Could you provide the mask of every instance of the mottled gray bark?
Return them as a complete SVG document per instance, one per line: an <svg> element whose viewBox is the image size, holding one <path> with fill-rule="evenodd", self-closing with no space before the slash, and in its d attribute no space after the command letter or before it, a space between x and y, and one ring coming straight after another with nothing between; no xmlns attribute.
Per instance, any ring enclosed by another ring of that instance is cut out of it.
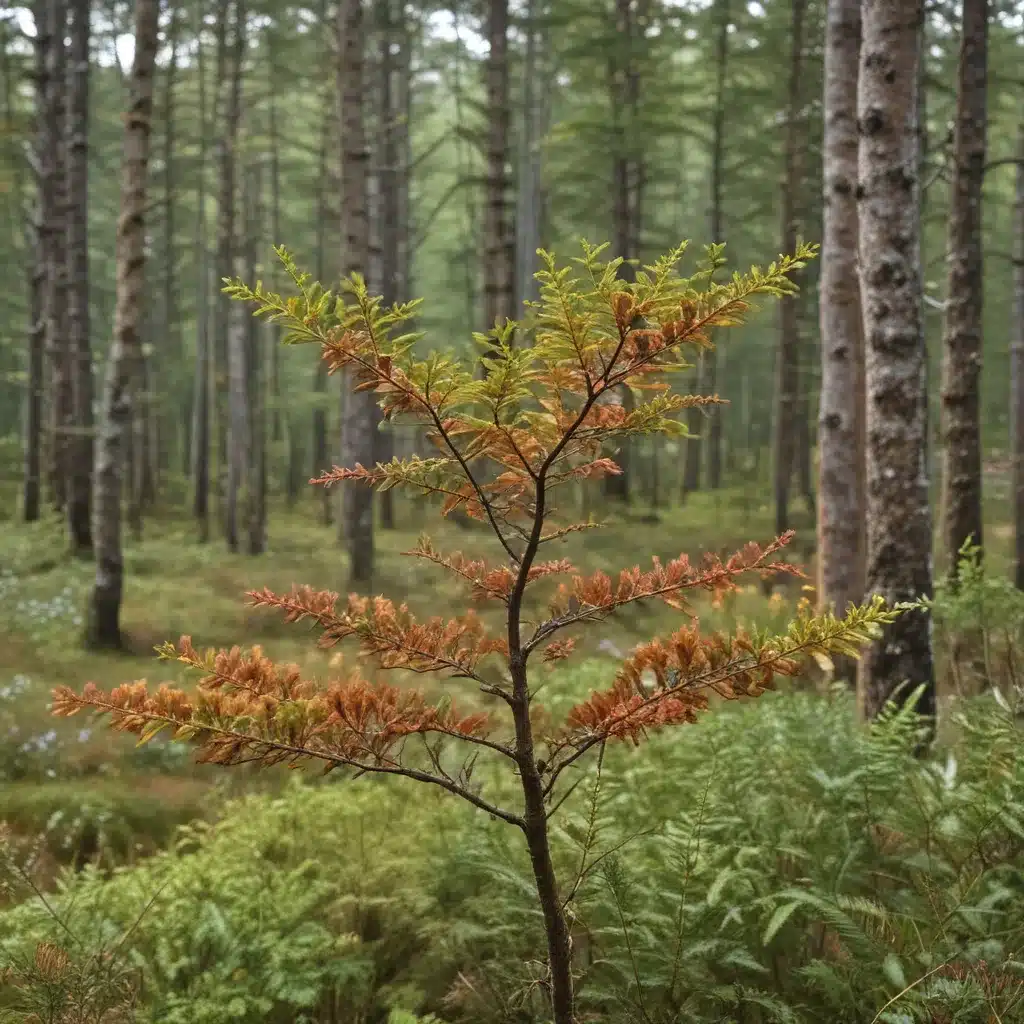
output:
<svg viewBox="0 0 1024 1024"><path fill-rule="evenodd" d="M68 356L71 398L71 433L68 439L68 485L67 520L71 551L80 556L91 555L90 500L93 453L93 376L90 342L88 222L88 175L89 133L90 0L71 0L69 7L71 19L68 57L66 137L67 159L66 163L67 199L66 222Z"/></svg>
<svg viewBox="0 0 1024 1024"><path fill-rule="evenodd" d="M338 81L342 147L342 186L341 209L344 275L367 274L370 254L368 203L368 169L369 161L364 110L364 20L363 0L338 0L339 52ZM348 550L351 582L365 585L372 580L374 563L374 504L372 491L363 485L347 484L342 487L342 525ZM354 392L352 372L345 372L341 440L342 465L349 466L359 463L367 467L374 462L377 406L373 392Z"/></svg>
<svg viewBox="0 0 1024 1024"><path fill-rule="evenodd" d="M1014 577L1017 588L1024 589L1024 118L1018 128L1015 204L1014 210L1013 301L1014 316L1010 345L1011 361L1010 400L1011 422L1011 448L1013 463L1014 553Z"/></svg>
<svg viewBox="0 0 1024 1024"><path fill-rule="evenodd" d="M858 85L860 258L866 366L867 486L867 592L898 603L932 595L932 530L926 450L925 346L921 310L920 230L917 125L917 74L923 0L864 0L862 7L862 43ZM867 717L874 717L903 684L898 700L923 683L924 693L918 709L928 715L936 711L930 618L922 611L903 613L864 654L859 681L860 708Z"/></svg>
<svg viewBox="0 0 1024 1024"><path fill-rule="evenodd" d="M96 442L92 518L92 529L96 561L95 582L88 609L87 640L93 646L115 647L121 644L120 613L123 589L123 563L121 541L121 494L127 436L131 428L141 353L140 327L143 317L143 298L145 279L145 219L153 96L153 84L158 38L159 0L135 0L135 56L128 83L129 96L126 114L121 175L121 197L116 246L116 299L113 339L109 350L101 410L101 423Z"/></svg>
<svg viewBox="0 0 1024 1024"><path fill-rule="evenodd" d="M858 256L857 176L858 172L857 87L861 35L860 0L829 0L827 11L824 107L824 218L820 281L821 381L818 423L819 458L818 565L818 597L822 609L833 605L838 612L863 599L865 578L864 493L864 361Z"/></svg>
<svg viewBox="0 0 1024 1024"><path fill-rule="evenodd" d="M944 552L952 572L956 569L959 549L969 539L980 546L982 542L982 465L980 411L983 293L982 197L986 154L986 121L988 0L964 0L953 149L953 178L947 242L948 281L942 368L942 436L943 444L942 503Z"/></svg>

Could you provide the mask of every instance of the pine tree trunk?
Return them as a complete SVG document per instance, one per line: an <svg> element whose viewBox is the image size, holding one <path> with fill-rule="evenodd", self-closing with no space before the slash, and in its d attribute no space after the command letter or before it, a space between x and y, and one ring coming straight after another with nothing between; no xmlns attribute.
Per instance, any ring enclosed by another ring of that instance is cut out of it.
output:
<svg viewBox="0 0 1024 1024"><path fill-rule="evenodd" d="M1014 578L1017 588L1024 590L1024 118L1018 128L1015 205L1014 209L1013 294L1014 317L1010 345L1011 360L1010 397L1013 507L1014 511Z"/></svg>
<svg viewBox="0 0 1024 1024"><path fill-rule="evenodd" d="M163 171L164 243L162 312L164 317L161 376L166 379L171 389L170 401L162 396L160 420L167 443L158 449L159 468L166 468L169 464L173 438L182 456L182 464L187 474L189 465L188 422L181 419L177 398L184 386L183 371L184 351L177 292L176 202L175 197L177 166L175 155L175 132L176 124L175 97L179 52L180 15L177 5L170 5L166 42L170 49L163 94Z"/></svg>
<svg viewBox="0 0 1024 1024"><path fill-rule="evenodd" d="M228 429L227 448L228 456L225 510L225 534L228 550L238 552L240 544L239 527L240 504L242 517L247 521L250 496L247 479L251 458L250 424L249 419L250 397L248 388L251 370L249 364L249 332L251 317L249 310L239 303L232 306L228 337ZM246 279L249 270L243 257L237 256L234 276Z"/></svg>
<svg viewBox="0 0 1024 1024"><path fill-rule="evenodd" d="M797 301L795 296L785 296L779 302L779 340L776 369L774 463L775 530L779 534L790 527L789 503L798 439L799 373L800 343ZM781 252L790 253L795 249L799 228L796 208L801 179L799 151L804 120L801 116L801 82L804 60L804 26L807 0L792 0L791 17L791 42L786 127L784 145L784 171L781 202Z"/></svg>
<svg viewBox="0 0 1024 1024"><path fill-rule="evenodd" d="M42 493L45 339L46 333L45 309L47 270L47 251L45 233L46 199L42 176L47 138L46 115L48 38L43 30L45 26L43 0L34 7L35 20L38 27L34 43L34 68L35 126L34 157L39 170L36 176L37 196L30 229L33 261L29 282L29 318L27 344L27 368L22 516L25 522L36 522L40 517ZM6 95L11 103L11 89Z"/></svg>
<svg viewBox="0 0 1024 1024"><path fill-rule="evenodd" d="M129 82L129 101L126 113L121 178L121 208L118 222L116 254L117 268L114 334L108 357L101 411L101 426L96 440L92 524L96 563L95 583L89 606L87 640L94 647L120 647L120 612L123 589L123 564L121 542L121 495L127 435L131 428L141 346L140 326L142 321L145 274L145 223L147 172L149 159L154 77L158 40L159 0L135 0L135 55Z"/></svg>
<svg viewBox="0 0 1024 1024"><path fill-rule="evenodd" d="M484 328L489 331L497 324L514 317L513 296L514 238L509 220L507 167L509 160L510 116L508 50L509 0L488 0L486 30L489 49L486 63L487 157L485 210L483 231L484 257Z"/></svg>
<svg viewBox="0 0 1024 1024"><path fill-rule="evenodd" d="M379 203L377 212L380 243L380 293L387 306L400 300L399 280L400 276L399 225L401 195L400 184L401 171L397 129L401 113L397 103L398 93L395 87L396 67L396 52L404 46L407 34L404 30L404 3L395 4L395 0L376 0L378 7L378 105L379 115L378 164ZM375 461L390 462L394 455L394 436L391 424L383 423L377 431ZM394 529L393 489L379 495L381 528Z"/></svg>
<svg viewBox="0 0 1024 1024"><path fill-rule="evenodd" d="M316 265L316 279L322 283L326 275L326 238L328 171L328 143L334 120L331 103L325 101L325 109L320 140L317 204L316 241L315 257ZM314 391L316 398L312 416L313 454L312 477L318 476L329 468L328 423L328 410L326 404L328 373L324 360L318 360L314 381ZM321 522L326 526L331 524L331 493L324 487L319 488L321 507Z"/></svg>
<svg viewBox="0 0 1024 1024"><path fill-rule="evenodd" d="M716 56L714 105L712 117L712 138L710 188L710 242L725 242L725 231L723 223L723 196L725 161L725 122L727 95L729 48L730 0L716 0ZM711 405L708 409L709 422L707 428L707 481L710 489L717 489L721 486L722 468L722 421L721 410ZM716 393L720 357L716 349L712 348L704 353L704 379L700 393L711 395Z"/></svg>
<svg viewBox="0 0 1024 1024"><path fill-rule="evenodd" d="M850 603L858 603L864 598L864 372L863 327L858 270L858 226L856 193L858 170L857 89L861 33L860 0L829 0L826 31L824 117L824 224L820 284L821 382L818 427L819 436L818 595L821 608L832 606L841 614Z"/></svg>
<svg viewBox="0 0 1024 1024"><path fill-rule="evenodd" d="M91 555L90 500L93 448L93 390L89 311L88 210L88 171L90 0L70 0L70 47L68 52L67 157L67 311L72 433L68 440L68 492L67 515L71 551L78 556Z"/></svg>
<svg viewBox="0 0 1024 1024"><path fill-rule="evenodd" d="M224 64L219 67L220 87L217 106L222 122L218 127L217 161L220 184L218 198L216 280L235 275L235 233L236 153L241 111L241 92L245 48L246 12L243 0L234 0L234 22L230 53L225 46ZM218 289L215 305L214 367L218 399L223 393L226 400L218 403L226 407L226 416L219 414L217 440L224 485L221 491L224 500L223 527L229 550L237 550L238 538L237 507L241 479L237 471L239 454L231 451L230 440L233 415L231 399L235 392L232 379L232 358L230 354L235 318L232 301ZM228 15L226 10L220 17L226 22ZM226 387L219 386L222 380Z"/></svg>
<svg viewBox="0 0 1024 1024"><path fill-rule="evenodd" d="M542 93L547 84L541 68L542 57L539 52L542 42L541 31L538 23L540 0L527 0L524 29L526 37L525 61L523 71L522 129L519 156L517 199L515 213L516 239L515 243L516 263L515 281L516 315L521 317L526 301L536 301L539 296L539 286L534 277L537 267L536 250L541 246L540 227L542 192L542 168L541 143L544 135Z"/></svg>
<svg viewBox="0 0 1024 1024"><path fill-rule="evenodd" d="M639 82L635 68L634 38L636 31L634 0L616 0L614 9L616 40L609 62L609 95L611 111L613 141L612 158L612 206L614 255L627 261L620 267L620 276L627 281L633 280L636 268L633 262L638 254L634 249L639 237L639 228L636 222L640 212L635 192L638 176L635 172L634 152L636 143L631 128L639 99ZM603 489L606 498L625 503L629 503L632 486L631 475L631 447L629 438L624 438L618 451L612 454L620 470L620 474L605 476ZM626 388L619 393L608 398L622 402L628 412L632 407L632 393Z"/></svg>
<svg viewBox="0 0 1024 1024"><path fill-rule="evenodd" d="M277 97L278 85L277 61L275 44L278 25L274 24L268 31L267 39L269 102L268 128L270 151L271 185L271 223L272 245L279 246L284 244L281 225L281 191L280 146ZM280 347L275 344L270 349L269 391L271 410L271 440L276 446L284 436L280 406Z"/></svg>
<svg viewBox="0 0 1024 1024"><path fill-rule="evenodd" d="M858 89L860 258L866 366L867 434L867 593L883 595L889 602L909 601L932 595L932 530L926 452L925 344L922 324L917 116L917 75L923 0L865 0L862 6L862 42ZM859 698L863 715L873 718L891 697L901 701L918 685L925 688L917 710L930 716L936 711L930 619L921 611L903 613L868 650L860 665ZM911 687L895 693L907 681Z"/></svg>
<svg viewBox="0 0 1024 1024"><path fill-rule="evenodd" d="M342 160L341 220L344 244L343 265L346 278L354 273L367 274L370 252L368 204L368 180L369 151L367 146L364 110L364 19L363 0L339 0L338 19L340 46L338 77L341 116ZM373 492L367 487L349 484L342 488L344 537L348 547L351 583L366 584L372 580L374 563L374 541ZM355 392L352 371L346 371L342 416L341 447L343 465L372 465L374 457L377 408L373 392Z"/></svg>
<svg viewBox="0 0 1024 1024"><path fill-rule="evenodd" d="M42 142L40 154L41 233L46 271L43 300L46 361L49 378L47 469L51 503L58 510L65 509L68 471L67 432L70 416L70 372L66 335L67 325L65 209L65 127L66 55L65 40L67 9L65 0L41 0L39 43L45 54L45 88L41 122Z"/></svg>
<svg viewBox="0 0 1024 1024"><path fill-rule="evenodd" d="M195 248L198 270L196 317L196 352L193 382L191 448L191 474L193 491L192 514L197 521L199 542L206 543L209 539L210 431L210 393L209 282L210 272L207 239L206 203L207 104L205 64L201 33L204 9L200 3L198 13L196 65L198 91L199 149Z"/></svg>
<svg viewBox="0 0 1024 1024"><path fill-rule="evenodd" d="M267 442L266 403L268 376L268 351L277 349L273 325L260 322L250 315L246 320L247 342L247 379L248 457L246 469L247 554L261 555L266 549ZM261 168L257 162L253 167L247 181L246 222L246 280L256 280L259 272L259 249L265 215Z"/></svg>
<svg viewBox="0 0 1024 1024"><path fill-rule="evenodd" d="M943 540L950 571L955 572L960 549L967 540L982 545L982 463L980 417L980 385L982 356L983 270L982 199L986 153L986 119L988 0L964 0L953 152L953 178L947 247L949 269L942 378L943 479L942 483Z"/></svg>

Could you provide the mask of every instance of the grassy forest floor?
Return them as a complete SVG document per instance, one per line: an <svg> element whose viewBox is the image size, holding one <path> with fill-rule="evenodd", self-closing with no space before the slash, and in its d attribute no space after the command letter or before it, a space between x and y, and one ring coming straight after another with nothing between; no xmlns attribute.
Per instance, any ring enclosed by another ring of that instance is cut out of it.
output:
<svg viewBox="0 0 1024 1024"><path fill-rule="evenodd" d="M280 592L299 582L326 589L344 588L344 555L333 528L318 522L320 507L310 499L291 510L277 504L270 510L268 552L258 557L227 553L222 542L196 544L194 525L182 516L157 515L146 520L143 538L126 541L125 651L89 652L81 645L82 618L92 579L93 565L66 556L61 523L55 518L27 526L10 521L0 524L0 735L7 738L0 751L0 817L25 834L49 833L54 863L96 857L117 863L165 844L176 825L214 807L224 795L281 781L275 774L258 781L241 769L230 772L193 765L188 749L158 741L142 748L83 719L55 720L47 712L50 689L57 684L110 686L140 678L188 685L176 666L156 661L154 646L189 633L198 647L261 644L275 660L298 662L306 672L326 677L343 654L318 651L308 630L246 607L245 590L265 586ZM640 507L604 515L605 527L568 538L554 555L568 557L586 571L609 571L687 552L693 559L710 550L725 555L749 540L768 541L773 535L772 508L752 500L749 488L692 494L685 505L651 510ZM437 520L430 509L399 504L396 530L380 530L375 592L406 601L419 615L446 614L465 606L465 593L457 581L423 560L402 555L426 531L441 550L494 559L496 546L486 531ZM610 677L616 652L673 627L679 617L660 604L638 607L581 635L582 655L607 660ZM755 578L721 610L697 605L705 627L730 626L738 620L782 628L807 580L786 580L769 600ZM993 567L1003 572L1008 531L1001 518L1006 492L1006 476L996 467L988 481ZM813 576L813 523L800 506L793 517L797 535L788 556ZM430 688L429 677L410 681Z"/></svg>
<svg viewBox="0 0 1024 1024"><path fill-rule="evenodd" d="M83 717L55 720L46 709L52 686L188 679L153 654L155 645L189 632L198 647L261 644L271 656L324 678L355 655L318 651L309 629L245 607L245 590L302 583L338 590L346 579L343 551L312 500L293 509L271 508L268 551L260 557L228 554L221 541L199 546L186 518L155 515L126 547L125 651L99 653L82 649L82 618L94 567L66 556L61 522L0 523L0 815L13 834L0 839L5 868L25 858L0 884L0 958L29 966L0 992L0 1007L32 1005L52 990L32 973L40 942L68 942L85 973L106 942L143 971L143 1020L183 1024L348 1024L462 1021L479 1024L514 1018L494 1008L512 999L522 1021L546 1020L532 966L539 947L529 863L514 830L441 793L370 778L355 784L317 773L196 766L190 748L156 739L142 747ZM1020 760L1020 683L1013 707L988 698L955 706L933 758L917 758L913 718L898 715L872 730L859 728L849 692L771 694L716 710L683 732L610 748L601 780L566 801L552 836L559 877L571 877L593 858L578 893L584 1020L863 1024L867 1021L1024 1024L1024 875L1024 764ZM559 553L589 572L737 547L773 536L772 510L740 490L727 490L653 513L642 506L608 515L607 527L569 537ZM380 531L376 592L407 602L419 614L454 614L466 604L460 586L428 563L401 555L426 531L441 550L495 557L487 532L431 518L425 509L398 505L398 530ZM581 638L581 655L557 670L544 701L555 713L611 680L618 652L677 623L680 615L659 604L593 627ZM697 604L705 629L748 623L784 629L806 582L796 578L767 595L756 578L719 608ZM988 567L1003 576L1007 570L1006 476L995 468L988 482ZM813 523L798 508L790 557L813 577ZM515 801L509 777L489 772L489 791ZM1018 660L1024 616L1018 606L1010 652ZM951 635L936 629L941 660Z"/></svg>

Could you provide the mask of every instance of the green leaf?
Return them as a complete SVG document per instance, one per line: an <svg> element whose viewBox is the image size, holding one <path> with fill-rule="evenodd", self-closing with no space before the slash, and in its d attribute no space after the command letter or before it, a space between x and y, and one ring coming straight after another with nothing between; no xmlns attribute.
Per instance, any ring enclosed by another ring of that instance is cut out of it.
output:
<svg viewBox="0 0 1024 1024"><path fill-rule="evenodd" d="M890 952L885 957L882 964L882 971L888 981L896 988L901 991L906 988L907 983L905 973L900 958L894 953Z"/></svg>
<svg viewBox="0 0 1024 1024"><path fill-rule="evenodd" d="M791 901L776 908L762 936L762 944L767 946L796 910L801 901Z"/></svg>

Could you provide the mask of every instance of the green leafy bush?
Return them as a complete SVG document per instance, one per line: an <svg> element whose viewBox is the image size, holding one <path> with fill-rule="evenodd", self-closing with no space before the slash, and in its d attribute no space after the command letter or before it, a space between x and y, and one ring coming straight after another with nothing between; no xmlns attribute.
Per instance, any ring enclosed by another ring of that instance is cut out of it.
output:
<svg viewBox="0 0 1024 1024"><path fill-rule="evenodd" d="M971 694L998 687L1008 699L1024 699L1024 594L1005 576L987 572L980 548L968 541L960 550L956 574L937 581L934 598L930 603L938 641L937 648L949 679L951 689L958 694Z"/></svg>

